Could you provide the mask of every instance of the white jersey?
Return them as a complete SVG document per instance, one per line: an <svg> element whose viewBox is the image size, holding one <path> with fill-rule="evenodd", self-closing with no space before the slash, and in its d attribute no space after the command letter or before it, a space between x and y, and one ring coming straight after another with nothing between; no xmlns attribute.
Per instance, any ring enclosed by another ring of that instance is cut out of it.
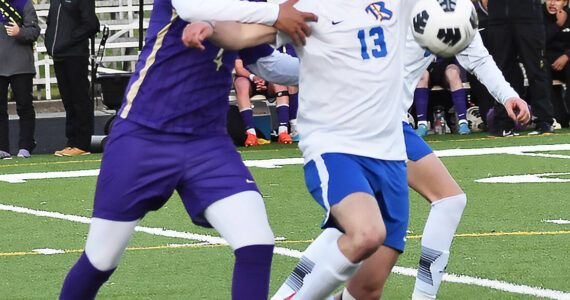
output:
<svg viewBox="0 0 570 300"><path fill-rule="evenodd" d="M279 10L279 5L272 3L253 2L233 0L172 0L172 4L179 16L184 20L188 22L194 22L206 20L217 21L237 21L247 23L255 23L264 24L272 27L278 18Z"/></svg>
<svg viewBox="0 0 570 300"><path fill-rule="evenodd" d="M405 160L406 156L401 118L401 103L404 72L403 52L406 31L409 26L409 12L416 0L387 0L379 2L368 0L332 0L328 1L316 0L301 0L294 6L301 11L312 12L320 18L317 23L309 23L313 34L306 39L306 45L295 49L300 61L299 88L299 109L297 128L300 135L300 146L306 162L324 153L339 152L387 160ZM291 40L281 32L277 39L278 46Z"/></svg>
<svg viewBox="0 0 570 300"><path fill-rule="evenodd" d="M473 40L466 49L456 55L457 61L469 72L475 75L480 82L486 87L491 95L500 103L504 104L509 98L520 97L505 79L502 73L483 44L480 34L477 32ZM407 34L405 54L405 76L403 100L403 120L408 122L407 110L412 106L414 92L423 73L434 60L435 56L424 49L416 42L410 29Z"/></svg>

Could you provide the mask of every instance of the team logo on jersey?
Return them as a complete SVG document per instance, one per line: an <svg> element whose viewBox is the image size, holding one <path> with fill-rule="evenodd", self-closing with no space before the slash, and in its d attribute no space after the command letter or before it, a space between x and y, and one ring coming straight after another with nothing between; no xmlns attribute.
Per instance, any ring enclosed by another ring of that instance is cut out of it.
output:
<svg viewBox="0 0 570 300"><path fill-rule="evenodd" d="M379 2L375 2L368 5L365 10L368 14L371 14L380 22L384 20L390 20L393 14L393 12L385 7L385 3L381 1Z"/></svg>

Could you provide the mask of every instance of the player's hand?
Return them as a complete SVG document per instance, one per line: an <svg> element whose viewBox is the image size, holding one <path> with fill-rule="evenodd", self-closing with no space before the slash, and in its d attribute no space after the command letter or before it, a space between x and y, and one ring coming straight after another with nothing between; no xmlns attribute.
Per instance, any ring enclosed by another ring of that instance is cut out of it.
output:
<svg viewBox="0 0 570 300"><path fill-rule="evenodd" d="M20 28L16 23L10 22L5 25L5 27L6 31L9 37L10 36L16 36L18 35L20 31Z"/></svg>
<svg viewBox="0 0 570 300"><path fill-rule="evenodd" d="M567 12L562 9L556 13L556 17L557 19L556 24L560 27L562 27L566 21L567 17Z"/></svg>
<svg viewBox="0 0 570 300"><path fill-rule="evenodd" d="M299 0L289 0L281 4L280 3L279 15L274 27L290 36L296 46L304 45L306 42L306 36L310 36L311 32L309 26L304 22L311 21L316 21L318 20L317 16L311 13L307 13L296 10L293 6Z"/></svg>
<svg viewBox="0 0 570 300"><path fill-rule="evenodd" d="M194 22L196 23L191 23L186 26L183 32L182 40L185 46L191 48L197 48L201 50L205 50L205 46L202 43L204 40L213 35L214 30L210 24L206 22Z"/></svg>
<svg viewBox="0 0 570 300"><path fill-rule="evenodd" d="M552 68L553 69L557 71L561 71L566 65L569 59L569 58L567 55L563 54L553 62L551 66Z"/></svg>
<svg viewBox="0 0 570 300"><path fill-rule="evenodd" d="M254 77L254 81L253 81L256 86L256 91L263 91L267 90L267 88L265 80L260 77L259 77L255 75Z"/></svg>
<svg viewBox="0 0 570 300"><path fill-rule="evenodd" d="M505 104L505 108L509 117L519 124L524 125L529 122L531 117L528 105L523 99L517 98L509 98Z"/></svg>

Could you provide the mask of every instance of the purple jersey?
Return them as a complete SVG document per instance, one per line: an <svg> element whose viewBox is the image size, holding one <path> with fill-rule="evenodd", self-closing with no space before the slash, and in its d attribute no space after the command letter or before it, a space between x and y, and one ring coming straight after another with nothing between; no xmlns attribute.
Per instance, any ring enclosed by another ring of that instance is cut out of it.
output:
<svg viewBox="0 0 570 300"><path fill-rule="evenodd" d="M226 117L228 106L228 98L232 83L231 73L233 69L237 52L221 49L206 41L204 51L186 48L181 40L183 30L188 23L178 17L170 0L155 0L145 43L134 72L127 87L122 106L118 114L120 117L145 126L167 132L198 134L196 135L226 133ZM273 50L267 44L238 52L246 65L253 63L260 57L269 55Z"/></svg>

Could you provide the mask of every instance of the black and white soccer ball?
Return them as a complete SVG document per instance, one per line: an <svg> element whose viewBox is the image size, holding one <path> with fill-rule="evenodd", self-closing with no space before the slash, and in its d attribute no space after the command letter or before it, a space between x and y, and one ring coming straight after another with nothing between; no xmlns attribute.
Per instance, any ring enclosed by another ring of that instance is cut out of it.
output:
<svg viewBox="0 0 570 300"><path fill-rule="evenodd" d="M412 31L415 39L422 47L426 48L433 54L443 57L451 57L463 50L471 43L478 29L478 18L474 6L470 0L420 0L415 6L412 11Z"/></svg>
<svg viewBox="0 0 570 300"><path fill-rule="evenodd" d="M478 106L475 106L468 108L466 112L466 120L468 121L468 125L471 131L474 132L481 132L485 130L485 125L481 117L480 111Z"/></svg>

